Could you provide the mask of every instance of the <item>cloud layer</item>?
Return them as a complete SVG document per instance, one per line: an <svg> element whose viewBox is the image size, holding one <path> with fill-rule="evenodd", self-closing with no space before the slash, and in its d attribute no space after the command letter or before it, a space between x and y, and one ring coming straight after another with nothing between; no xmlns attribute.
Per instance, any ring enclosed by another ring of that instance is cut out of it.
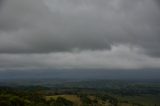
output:
<svg viewBox="0 0 160 106"><path fill-rule="evenodd" d="M0 68L33 68L37 67L44 68L48 67L53 68L105 68L126 69L149 68L159 68L160 60L159 61L160 51L160 13L160 4L158 0L7 0L3 2L0 1L0 9Z"/></svg>
<svg viewBox="0 0 160 106"><path fill-rule="evenodd" d="M118 46L114 46L110 51L106 50L100 51L90 51L90 50L78 52L61 52L45 54L1 54L0 57L1 62L0 66L2 70L11 69L59 69L114 69L118 70L119 69L144 69L142 68L156 69L160 68L160 58L157 58L149 57L143 54L139 53L139 48L132 48L132 49L127 46L120 45Z"/></svg>

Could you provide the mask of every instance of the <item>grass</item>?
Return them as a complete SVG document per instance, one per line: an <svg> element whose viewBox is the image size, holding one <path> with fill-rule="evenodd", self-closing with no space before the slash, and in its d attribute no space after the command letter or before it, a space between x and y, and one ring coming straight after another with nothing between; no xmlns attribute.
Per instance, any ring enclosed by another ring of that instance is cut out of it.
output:
<svg viewBox="0 0 160 106"><path fill-rule="evenodd" d="M53 96L46 96L46 98L47 100L54 99L56 100L58 97L62 97L68 100L73 102L76 106L81 106L82 103L79 97L75 95L55 95Z"/></svg>
<svg viewBox="0 0 160 106"><path fill-rule="evenodd" d="M136 103L141 104L147 106L155 106L155 104L159 106L160 106L160 95L142 95L138 96L117 96L117 98L121 101L128 101L130 103Z"/></svg>
<svg viewBox="0 0 160 106"><path fill-rule="evenodd" d="M139 96L116 96L116 98L120 101L122 102L118 103L118 106L133 106L133 104L141 104L145 106L155 106L156 103L156 106L160 106L160 95L156 96L158 95L143 95ZM73 102L75 105L76 106L82 106L82 103L79 97L75 95L54 95L52 96L46 96L46 98L47 100L54 99L56 100L58 97L62 97ZM103 106L101 102L103 101L99 100L98 99L98 104L100 104L100 106ZM89 96L90 99L94 99L96 97L92 96ZM109 105L106 101L105 106L109 106Z"/></svg>

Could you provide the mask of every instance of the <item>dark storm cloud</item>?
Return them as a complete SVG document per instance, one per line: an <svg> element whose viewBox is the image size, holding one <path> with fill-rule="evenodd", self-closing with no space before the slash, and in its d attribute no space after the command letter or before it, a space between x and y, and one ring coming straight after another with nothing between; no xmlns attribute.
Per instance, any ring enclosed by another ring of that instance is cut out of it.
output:
<svg viewBox="0 0 160 106"><path fill-rule="evenodd" d="M160 58L155 58L147 56L144 54L139 53L140 48L131 48L128 46L118 45L120 46L115 46L110 50L90 51L90 50L78 52L61 52L45 54L0 54L0 71L3 70L8 70L13 69L18 70L22 70L27 69L25 70L38 69L87 69L124 69L128 70L133 69L142 69L146 68L147 69L153 68L159 69L160 67Z"/></svg>
<svg viewBox="0 0 160 106"><path fill-rule="evenodd" d="M132 69L155 68L160 68L160 30L160 4L159 0L6 0L1 4L0 13L0 69L15 69L19 68L21 69L44 68L84 68L90 69L94 68L111 69Z"/></svg>
<svg viewBox="0 0 160 106"><path fill-rule="evenodd" d="M2 4L4 1L5 0L0 0L0 10L2 5Z"/></svg>
<svg viewBox="0 0 160 106"><path fill-rule="evenodd" d="M159 0L155 0L155 2L159 5L160 5L160 1Z"/></svg>
<svg viewBox="0 0 160 106"><path fill-rule="evenodd" d="M92 49L96 50L105 49L110 49L111 45L116 44L127 44L142 47L146 53L157 56L160 54L160 39L159 35L160 31L160 11L157 5L158 0L157 1L151 0L66 0L14 0L8 0L3 4L3 8L0 14L0 53L44 53L58 51L68 51L76 49L80 50L87 49Z"/></svg>

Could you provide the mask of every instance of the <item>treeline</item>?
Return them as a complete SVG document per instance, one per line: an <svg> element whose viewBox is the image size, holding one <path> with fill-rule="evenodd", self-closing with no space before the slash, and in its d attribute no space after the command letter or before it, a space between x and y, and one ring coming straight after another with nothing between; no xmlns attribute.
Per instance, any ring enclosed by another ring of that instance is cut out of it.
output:
<svg viewBox="0 0 160 106"><path fill-rule="evenodd" d="M0 97L0 106L73 106L73 103L71 101L64 99L66 98L58 97L56 100L52 99L54 100L49 100L47 101L44 97L37 95L33 94L35 95L32 94L31 96L27 95L23 96L19 96L8 94L1 94Z"/></svg>
<svg viewBox="0 0 160 106"><path fill-rule="evenodd" d="M67 98L59 97L55 99L51 99L53 98L47 100L46 97L48 93L46 93L47 91L43 89L38 89L42 87L31 87L30 90L26 90L19 88L21 89L15 88L0 88L0 106L77 106L73 102L66 99ZM84 92L85 93L73 94L80 98L81 104L82 102L81 106L104 106L106 102L111 104L109 105L112 106L117 106L118 101L117 99L107 95L90 95ZM90 96L95 97L91 99ZM102 102L101 104L99 103L100 101ZM64 95L64 92L63 93Z"/></svg>
<svg viewBox="0 0 160 106"><path fill-rule="evenodd" d="M36 91L25 91L8 88L1 88L0 91L0 106L73 106L73 103L71 101L67 100L64 98L60 97L55 100L53 99L50 100L46 100L45 96L46 96L44 92L40 90Z"/></svg>
<svg viewBox="0 0 160 106"><path fill-rule="evenodd" d="M19 87L14 88L4 87L0 87L0 106L77 106L74 102L60 96L56 98L52 99L54 98L47 99L46 97L48 96L61 95L75 95L80 99L81 105L77 105L80 106L123 106L120 104L128 104L128 106L143 106L142 104L131 102L125 101L121 101L117 99L118 98L112 95L117 94L118 94L126 96L127 95L137 95L138 93L141 94L141 92L137 91L135 90L137 89L132 90L133 88L129 90L126 87L126 90L113 90L113 89L109 91L109 90L90 89L75 89L77 88L67 89L64 88L60 89L50 89L45 87L35 86L33 87ZM159 106L157 105L155 104L155 106ZM151 91L154 92L154 91L155 90Z"/></svg>

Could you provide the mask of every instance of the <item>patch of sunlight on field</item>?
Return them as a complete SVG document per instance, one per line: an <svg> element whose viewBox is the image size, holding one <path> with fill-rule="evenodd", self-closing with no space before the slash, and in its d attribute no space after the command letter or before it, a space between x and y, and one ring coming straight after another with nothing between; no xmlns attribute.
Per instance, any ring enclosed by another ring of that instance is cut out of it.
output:
<svg viewBox="0 0 160 106"><path fill-rule="evenodd" d="M56 95L52 96L46 96L46 98L47 100L54 99L56 100L58 97L62 97L68 100L73 102L76 106L80 106L82 104L80 98L78 96L74 95Z"/></svg>
<svg viewBox="0 0 160 106"><path fill-rule="evenodd" d="M133 104L125 103L119 103L118 106L133 106Z"/></svg>

